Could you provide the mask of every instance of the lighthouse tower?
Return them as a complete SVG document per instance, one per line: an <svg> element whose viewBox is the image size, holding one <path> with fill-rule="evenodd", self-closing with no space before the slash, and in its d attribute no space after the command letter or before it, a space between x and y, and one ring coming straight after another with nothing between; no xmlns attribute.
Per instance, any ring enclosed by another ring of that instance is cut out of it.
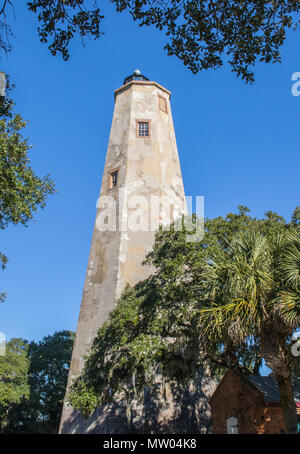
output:
<svg viewBox="0 0 300 454"><path fill-rule="evenodd" d="M185 196L176 143L170 103L170 92L155 81L151 81L136 70L133 74L126 78L122 86L115 91L115 105L100 194L97 204L97 212L76 334L69 375L68 386L70 386L72 379L80 373L84 364L84 358L88 353L97 331L107 319L114 307L126 284L133 285L148 276L151 271L149 267L142 265L145 255L153 247L155 232L161 224L166 224L186 212ZM60 433L67 433L127 433L126 425L118 408L100 409L92 418L85 420L65 402L61 420Z"/></svg>

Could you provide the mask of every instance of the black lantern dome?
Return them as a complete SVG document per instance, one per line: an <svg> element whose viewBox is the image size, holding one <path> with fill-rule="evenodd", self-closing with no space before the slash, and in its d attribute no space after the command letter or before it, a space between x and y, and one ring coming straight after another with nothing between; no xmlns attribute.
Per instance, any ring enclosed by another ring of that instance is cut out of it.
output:
<svg viewBox="0 0 300 454"><path fill-rule="evenodd" d="M131 81L136 80L145 81L149 81L149 79L141 74L140 70L136 69L133 74L125 78L123 84L124 85L130 82Z"/></svg>

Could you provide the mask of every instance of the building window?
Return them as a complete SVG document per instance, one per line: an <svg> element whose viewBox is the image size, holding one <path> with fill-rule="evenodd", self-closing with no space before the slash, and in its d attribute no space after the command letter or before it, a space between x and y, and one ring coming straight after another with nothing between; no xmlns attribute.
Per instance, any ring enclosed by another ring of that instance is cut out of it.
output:
<svg viewBox="0 0 300 454"><path fill-rule="evenodd" d="M137 121L137 136L140 137L150 137L150 121L142 120L141 121Z"/></svg>
<svg viewBox="0 0 300 454"><path fill-rule="evenodd" d="M227 434L238 434L238 421L236 417L230 417L226 420L227 430Z"/></svg>
<svg viewBox="0 0 300 454"><path fill-rule="evenodd" d="M108 188L111 189L117 186L118 182L118 170L113 170L109 175L109 177Z"/></svg>
<svg viewBox="0 0 300 454"><path fill-rule="evenodd" d="M111 173L112 188L113 186L114 188L117 184L118 180L118 171L115 171Z"/></svg>
<svg viewBox="0 0 300 454"><path fill-rule="evenodd" d="M159 109L166 113L167 113L167 104L166 99L159 95L158 96Z"/></svg>

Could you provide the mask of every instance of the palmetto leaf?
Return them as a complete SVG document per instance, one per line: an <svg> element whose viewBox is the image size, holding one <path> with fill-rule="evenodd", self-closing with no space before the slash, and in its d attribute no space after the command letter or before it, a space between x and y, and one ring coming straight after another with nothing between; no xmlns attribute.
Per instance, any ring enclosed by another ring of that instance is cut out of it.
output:
<svg viewBox="0 0 300 454"><path fill-rule="evenodd" d="M300 289L300 234L297 230L287 233L287 242L283 250L281 268L282 274L287 284L295 289Z"/></svg>
<svg viewBox="0 0 300 454"><path fill-rule="evenodd" d="M230 243L225 254L214 253L203 271L208 300L213 301L208 308L202 310L200 316L202 335L221 339L223 335L236 343L243 342L246 337L260 330L262 321L270 316L268 302L274 287L274 278L272 270L272 257L269 250L267 238L256 231L250 231L237 236Z"/></svg>
<svg viewBox="0 0 300 454"><path fill-rule="evenodd" d="M285 242L281 250L281 254L279 264L279 272L282 279L282 289L279 289L278 294L271 303L275 314L280 316L284 323L291 329L297 328L300 324L300 234L296 229L287 233L285 237Z"/></svg>
<svg viewBox="0 0 300 454"><path fill-rule="evenodd" d="M274 312L280 315L286 325L292 329L299 327L300 323L300 292L292 291L282 291L279 295L275 300L273 304L274 308Z"/></svg>
<svg viewBox="0 0 300 454"><path fill-rule="evenodd" d="M215 341L223 342L226 338L237 344L244 342L247 337L252 335L260 328L262 317L259 306L255 300L247 301L243 299L235 299L231 303L221 306L214 304L212 304L210 308L202 309L200 314L199 321L200 332L202 333L201 337L206 336L206 337Z"/></svg>

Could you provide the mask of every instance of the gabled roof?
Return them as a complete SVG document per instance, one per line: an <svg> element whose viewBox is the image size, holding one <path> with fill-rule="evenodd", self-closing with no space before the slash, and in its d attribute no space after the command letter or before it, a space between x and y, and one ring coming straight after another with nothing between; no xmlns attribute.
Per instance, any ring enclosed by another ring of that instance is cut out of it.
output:
<svg viewBox="0 0 300 454"><path fill-rule="evenodd" d="M211 403L215 397L220 391L225 380L227 380L230 374L233 374L238 377L245 384L253 391L261 395L262 395L264 402L269 403L267 402L274 403L269 405L274 405L275 403L280 405L280 396L279 389L273 373L268 376L248 376L242 375L239 371L233 370L228 370L225 374L220 382L216 388L210 399ZM295 402L298 408L300 408L300 377L293 380L293 387Z"/></svg>
<svg viewBox="0 0 300 454"><path fill-rule="evenodd" d="M280 402L280 395L277 383L273 375L267 376L251 376L245 377L263 394L265 402ZM293 381L293 388L295 400L296 403L300 403L300 378L298 378Z"/></svg>
<svg viewBox="0 0 300 454"><path fill-rule="evenodd" d="M222 389L224 382L228 380L231 374L235 376L249 388L253 392L258 395L262 395L261 394L260 390L249 381L245 375L241 374L242 373L236 370L228 369L223 376L210 398L209 401L212 402Z"/></svg>

